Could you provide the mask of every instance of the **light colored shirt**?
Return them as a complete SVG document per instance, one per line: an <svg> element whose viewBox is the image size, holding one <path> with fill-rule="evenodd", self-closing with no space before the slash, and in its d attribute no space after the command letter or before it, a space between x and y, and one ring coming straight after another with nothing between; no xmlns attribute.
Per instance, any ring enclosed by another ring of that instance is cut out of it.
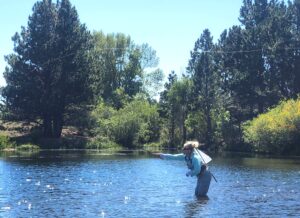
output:
<svg viewBox="0 0 300 218"><path fill-rule="evenodd" d="M197 154L193 152L191 155L190 159L191 159L192 166L186 174L188 176L196 176L200 173L201 169L202 162L201 161L201 157ZM171 160L180 160L187 161L185 155L183 154L162 154L160 155L162 159Z"/></svg>

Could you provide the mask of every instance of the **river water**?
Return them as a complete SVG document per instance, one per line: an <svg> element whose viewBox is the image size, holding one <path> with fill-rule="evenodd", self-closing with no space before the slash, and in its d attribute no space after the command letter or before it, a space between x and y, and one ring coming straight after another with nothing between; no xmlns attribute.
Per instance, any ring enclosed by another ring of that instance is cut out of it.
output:
<svg viewBox="0 0 300 218"><path fill-rule="evenodd" d="M193 194L197 179L184 176L187 170L184 162L176 161L169 161L158 159L145 151L111 153L79 151L43 151L35 154L0 153L0 217L132 217L255 217L300 217L300 158L287 158L255 157L238 154L213 156L213 160L210 164L210 169L219 182L212 181L207 199L196 199Z"/></svg>

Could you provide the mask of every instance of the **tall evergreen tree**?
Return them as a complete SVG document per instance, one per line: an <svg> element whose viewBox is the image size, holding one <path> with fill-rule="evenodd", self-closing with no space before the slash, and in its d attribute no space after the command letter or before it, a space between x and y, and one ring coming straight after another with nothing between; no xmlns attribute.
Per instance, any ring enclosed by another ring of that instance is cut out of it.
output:
<svg viewBox="0 0 300 218"><path fill-rule="evenodd" d="M176 76L175 71L172 71L168 76L168 80L164 85L164 92L163 90L160 94L159 104L159 108L160 116L163 118L167 118L169 104L167 95L170 90L170 89L174 83L175 82L177 81L177 74Z"/></svg>
<svg viewBox="0 0 300 218"><path fill-rule="evenodd" d="M177 126L178 132L178 138L181 139L180 144L184 143L187 139L187 131L185 122L187 118L189 112L191 101L190 101L192 89L191 80L187 78L183 78L182 80L176 81L174 82L169 91L167 95L170 106L169 113L169 124L170 142L171 146L175 144L174 138L175 140L175 130Z"/></svg>
<svg viewBox="0 0 300 218"><path fill-rule="evenodd" d="M292 91L293 89L293 97L300 93L300 0L294 0L293 4L290 4L289 7L288 11L290 12L291 16L291 25L292 39L293 43L292 48L294 48L293 53L293 62L292 66L293 66L292 72L293 72L292 76L293 86Z"/></svg>
<svg viewBox="0 0 300 218"><path fill-rule="evenodd" d="M213 55L214 47L213 40L209 30L205 29L198 40L196 41L194 49L191 53L191 58L189 62L188 71L193 81L194 91L193 90L194 95L193 99L194 99L196 109L201 108L205 116L206 124L206 131L205 140L201 139L203 142L204 140L208 147L212 144L213 131L212 124L212 119L211 114L214 107L214 102L216 101L217 91L218 93L219 78L216 67L217 66Z"/></svg>
<svg viewBox="0 0 300 218"><path fill-rule="evenodd" d="M168 77L168 81L166 82L164 86L165 90L160 93L159 108L159 112L160 116L164 121L167 127L168 131L168 143L171 147L175 146L175 121L176 117L175 112L175 106L171 101L169 94L171 88L177 80L177 76L173 70L169 75Z"/></svg>
<svg viewBox="0 0 300 218"><path fill-rule="evenodd" d="M76 9L70 4L69 0L63 0L59 1L55 4L50 0L44 0L39 2L35 3L32 14L29 18L28 27L23 27L20 34L16 33L13 39L15 53L11 54L6 57L9 67L7 67L4 75L7 85L4 89L3 94L6 100L7 105L11 111L19 114L24 119L42 119L44 130L44 136L49 137L60 137L64 123L64 117L68 107L81 103L87 99L88 66L88 55L90 35L85 26L80 23Z"/></svg>

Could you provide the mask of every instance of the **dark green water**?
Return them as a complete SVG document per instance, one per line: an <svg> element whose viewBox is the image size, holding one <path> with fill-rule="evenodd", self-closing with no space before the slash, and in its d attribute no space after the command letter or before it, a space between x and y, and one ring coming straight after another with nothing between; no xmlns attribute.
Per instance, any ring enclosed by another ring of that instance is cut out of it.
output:
<svg viewBox="0 0 300 218"><path fill-rule="evenodd" d="M194 188L196 184L196 179L185 176L186 168L185 163L178 161L168 161L157 159L144 152L123 152L112 154L97 153L81 151L56 151L48 152L44 151L34 155L20 155L12 153L0 153L0 217L157 217L300 217L300 158L284 159L280 158L252 157L237 155L214 156L210 168L218 180L218 183L212 181L208 199L197 200L194 196Z"/></svg>

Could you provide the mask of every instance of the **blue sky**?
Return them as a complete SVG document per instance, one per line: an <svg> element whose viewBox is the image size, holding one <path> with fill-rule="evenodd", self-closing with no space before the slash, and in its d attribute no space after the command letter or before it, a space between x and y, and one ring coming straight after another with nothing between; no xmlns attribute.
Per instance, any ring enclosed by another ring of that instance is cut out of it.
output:
<svg viewBox="0 0 300 218"><path fill-rule="evenodd" d="M242 4L242 0L125 0L70 0L72 4L76 7L81 22L86 24L87 28L92 31L95 30L99 31L101 30L105 33L115 33L119 32L131 36L132 40L137 44L147 43L156 51L160 61L159 66L167 76L173 69L178 74L184 72L190 56L190 52L193 48L195 42L199 37L204 29L208 28L211 32L215 40L217 40L222 31L229 28L234 25L238 24L239 10ZM0 38L0 86L6 85L2 75L6 65L4 60L4 56L13 52L13 43L11 39L15 32L20 32L22 26L27 26L28 16L32 14L32 7L37 0L0 0L1 4L0 11L0 25L1 29Z"/></svg>

